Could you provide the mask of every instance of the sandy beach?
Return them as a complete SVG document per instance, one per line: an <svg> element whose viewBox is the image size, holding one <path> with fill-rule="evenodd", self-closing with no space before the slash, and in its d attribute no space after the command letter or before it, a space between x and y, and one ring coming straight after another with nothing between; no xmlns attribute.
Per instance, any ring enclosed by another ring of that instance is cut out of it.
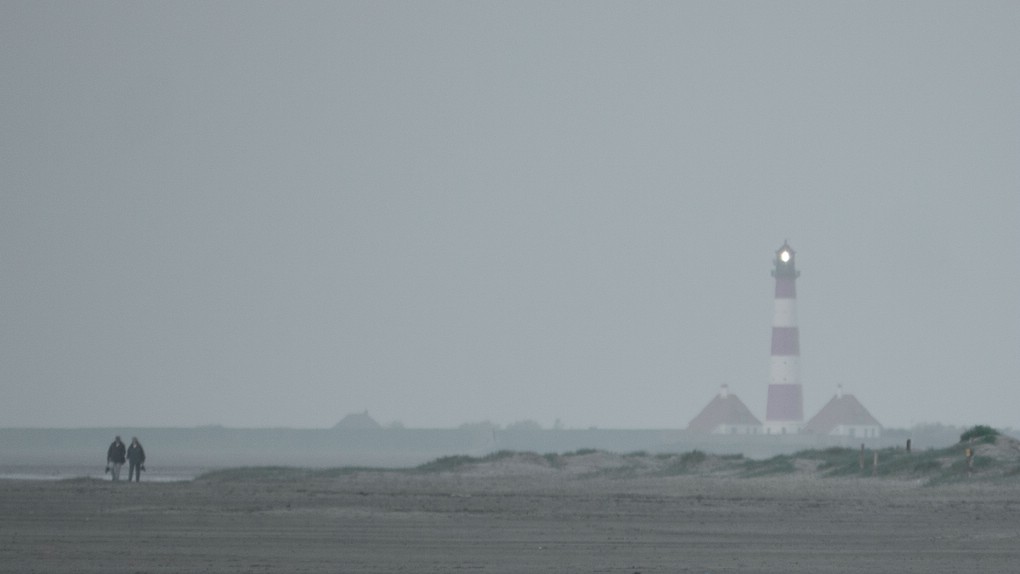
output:
<svg viewBox="0 0 1020 574"><path fill-rule="evenodd" d="M128 484L90 479L51 481L0 480L0 572L459 572L848 572L1003 572L1020 562L1020 487L1007 483L922 486L915 481L789 477L731 478L696 476L615 478L603 476L491 468L466 472L343 471L331 476L284 477L220 475L188 482Z"/></svg>

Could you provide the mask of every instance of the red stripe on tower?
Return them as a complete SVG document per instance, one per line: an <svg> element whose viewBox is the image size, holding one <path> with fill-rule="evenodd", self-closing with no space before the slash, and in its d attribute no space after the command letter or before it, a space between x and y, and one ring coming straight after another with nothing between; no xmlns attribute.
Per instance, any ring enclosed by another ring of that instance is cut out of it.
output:
<svg viewBox="0 0 1020 574"><path fill-rule="evenodd" d="M778 356L799 356L799 333L797 327L773 326L772 333L772 349L771 353L773 357Z"/></svg>
<svg viewBox="0 0 1020 574"><path fill-rule="evenodd" d="M772 273L775 278L775 309L772 332L770 381L768 392L765 426L766 433L773 434L798 433L803 426L803 400L800 379L800 359L799 336L796 313L796 280L799 275L795 265L795 251L785 242L777 252Z"/></svg>

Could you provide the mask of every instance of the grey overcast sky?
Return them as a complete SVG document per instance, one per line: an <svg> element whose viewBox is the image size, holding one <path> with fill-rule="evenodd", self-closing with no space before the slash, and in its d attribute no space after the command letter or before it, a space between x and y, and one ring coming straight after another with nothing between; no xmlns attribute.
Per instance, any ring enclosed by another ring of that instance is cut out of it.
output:
<svg viewBox="0 0 1020 574"><path fill-rule="evenodd" d="M327 427L352 411L412 427L447 427L486 419L502 425L525 419L575 428L682 428L727 383L758 417L765 417L773 304L772 256L785 239L796 249L805 413L814 415L841 383L890 428L930 422L1020 426L1020 2L970 2L28 2L0 0L0 427L154 426Z"/></svg>

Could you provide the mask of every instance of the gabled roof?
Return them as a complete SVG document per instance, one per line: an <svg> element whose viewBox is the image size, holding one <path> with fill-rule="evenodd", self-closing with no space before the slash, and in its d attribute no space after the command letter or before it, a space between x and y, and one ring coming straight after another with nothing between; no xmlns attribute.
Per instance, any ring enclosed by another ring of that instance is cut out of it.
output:
<svg viewBox="0 0 1020 574"><path fill-rule="evenodd" d="M364 412L348 414L332 427L335 429L382 429L381 425L368 415L367 411Z"/></svg>
<svg viewBox="0 0 1020 574"><path fill-rule="evenodd" d="M710 433L721 425L761 426L761 421L757 419L736 395L724 392L716 396L688 425L689 431Z"/></svg>
<svg viewBox="0 0 1020 574"><path fill-rule="evenodd" d="M855 426L882 426L852 394L837 394L811 419L807 423L804 428L804 432L820 434L828 434L839 425Z"/></svg>

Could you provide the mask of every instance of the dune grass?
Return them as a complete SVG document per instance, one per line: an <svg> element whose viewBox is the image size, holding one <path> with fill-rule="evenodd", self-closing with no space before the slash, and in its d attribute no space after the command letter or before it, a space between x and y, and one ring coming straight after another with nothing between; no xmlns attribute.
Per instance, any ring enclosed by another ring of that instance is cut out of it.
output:
<svg viewBox="0 0 1020 574"><path fill-rule="evenodd" d="M969 479L977 473L990 479L1013 479L1020 474L1020 461L998 461L988 456L974 455L968 466L963 450L982 444L994 444L1000 434L992 428L978 425L961 435L961 443L945 448L910 452L897 447L863 451L844 447L807 450L760 460L747 459L740 455L710 455L697 449L683 453L649 453L643 450L618 455L594 449L579 449L572 452L543 454L505 450L478 457L465 455L444 456L412 468L392 469L361 467L344 467L317 469L275 466L234 468L211 471L200 476L195 480L214 481L260 480L291 480L311 478L336 478L360 472L417 473L440 473L461 471L470 466L496 462L513 458L524 464L534 464L560 470L568 468L574 458L600 454L620 457L624 462L578 475L582 477L624 478L634 476L728 475L747 478L788 475L806 470L821 478L867 478L871 477L922 480L927 484L944 484ZM874 465L876 452L879 465Z"/></svg>

